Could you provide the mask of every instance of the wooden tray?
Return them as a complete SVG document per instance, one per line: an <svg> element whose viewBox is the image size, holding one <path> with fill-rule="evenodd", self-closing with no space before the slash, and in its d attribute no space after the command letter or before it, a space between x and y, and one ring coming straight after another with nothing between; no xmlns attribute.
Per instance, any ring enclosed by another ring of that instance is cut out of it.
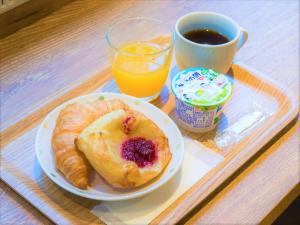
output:
<svg viewBox="0 0 300 225"><path fill-rule="evenodd" d="M212 151L223 156L223 160L175 201L171 205L152 221L153 224L160 223L172 224L179 221L193 208L207 197L258 151L293 119L298 115L298 104L294 98L267 76L240 64L234 64L228 74L233 78L234 86L234 93L232 98L225 108L221 123L217 132L220 132L236 123L238 119L250 112L254 103L260 105L263 111L268 113L268 117L253 128L239 142L224 149L218 148L214 141L216 132L212 132L202 135L195 135L183 131L185 135L192 137L207 147ZM34 151L34 141L39 123L49 111L63 102L74 97L94 91L103 85L102 90L109 91L116 91L109 69L95 75L89 80L41 108L1 133L2 154L1 161L1 178L17 192L54 222L58 224L70 224L100 223L99 219L89 211L100 202L78 197L63 190L50 181L42 171L36 159ZM162 91L160 98L153 103L172 116L174 107L174 98L170 93L167 87ZM172 73L176 72L175 68Z"/></svg>

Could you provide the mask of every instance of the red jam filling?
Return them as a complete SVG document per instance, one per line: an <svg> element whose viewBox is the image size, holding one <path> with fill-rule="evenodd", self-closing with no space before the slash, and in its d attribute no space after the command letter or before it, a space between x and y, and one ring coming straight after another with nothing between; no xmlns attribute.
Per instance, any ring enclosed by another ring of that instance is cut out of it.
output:
<svg viewBox="0 0 300 225"><path fill-rule="evenodd" d="M148 165L152 165L156 159L157 158L156 151L156 145L150 140L146 140L145 138L141 137L133 137L135 138L130 138L124 141L121 146L121 153L122 157L126 160L135 162L138 166L142 168Z"/></svg>

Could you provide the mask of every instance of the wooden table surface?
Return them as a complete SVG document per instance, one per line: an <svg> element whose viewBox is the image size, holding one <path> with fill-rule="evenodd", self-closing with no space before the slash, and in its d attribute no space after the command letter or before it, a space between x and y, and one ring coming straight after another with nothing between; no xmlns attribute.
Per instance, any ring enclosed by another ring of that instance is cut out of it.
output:
<svg viewBox="0 0 300 225"><path fill-rule="evenodd" d="M78 85L109 65L107 54L105 47L104 32L109 22L116 18L131 16L145 16L156 17L168 22L173 25L180 16L192 11L214 11L225 14L233 18L250 33L248 43L236 54L236 59L268 74L298 96L299 74L299 2L295 1L170 1L165 0L157 1L117 1L77 0L35 23L5 38L0 40L1 122L1 132L10 129L16 129L16 134L20 135L26 128L17 126L18 122L43 106L53 99ZM299 123L294 122L283 132L271 141L259 154L236 173L234 177L220 188L218 193L200 205L183 220L189 224L200 223L210 224L215 223L271 223L300 192L299 149ZM37 224L47 224L52 223L5 184L1 183L1 201L0 222L4 224L16 224L20 223Z"/></svg>

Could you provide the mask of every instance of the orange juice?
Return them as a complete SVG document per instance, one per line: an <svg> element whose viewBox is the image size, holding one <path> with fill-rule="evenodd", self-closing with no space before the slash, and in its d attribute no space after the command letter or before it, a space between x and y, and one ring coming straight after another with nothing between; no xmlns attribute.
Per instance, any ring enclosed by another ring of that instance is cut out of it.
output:
<svg viewBox="0 0 300 225"><path fill-rule="evenodd" d="M162 51L161 47L152 43L142 42L133 42L125 45L121 47L119 52L115 54L113 58L112 67L112 71L121 92L138 97L145 97L152 96L160 92L163 87L168 75L171 59L172 51Z"/></svg>

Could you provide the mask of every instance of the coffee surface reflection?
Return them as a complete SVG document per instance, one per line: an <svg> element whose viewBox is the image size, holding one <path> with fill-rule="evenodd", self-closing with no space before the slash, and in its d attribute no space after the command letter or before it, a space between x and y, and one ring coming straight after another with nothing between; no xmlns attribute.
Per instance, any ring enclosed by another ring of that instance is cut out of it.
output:
<svg viewBox="0 0 300 225"><path fill-rule="evenodd" d="M185 33L183 35L185 38L191 41L199 44L218 45L227 43L229 40L228 38L215 31L207 29L198 29L196 30L192 30Z"/></svg>

